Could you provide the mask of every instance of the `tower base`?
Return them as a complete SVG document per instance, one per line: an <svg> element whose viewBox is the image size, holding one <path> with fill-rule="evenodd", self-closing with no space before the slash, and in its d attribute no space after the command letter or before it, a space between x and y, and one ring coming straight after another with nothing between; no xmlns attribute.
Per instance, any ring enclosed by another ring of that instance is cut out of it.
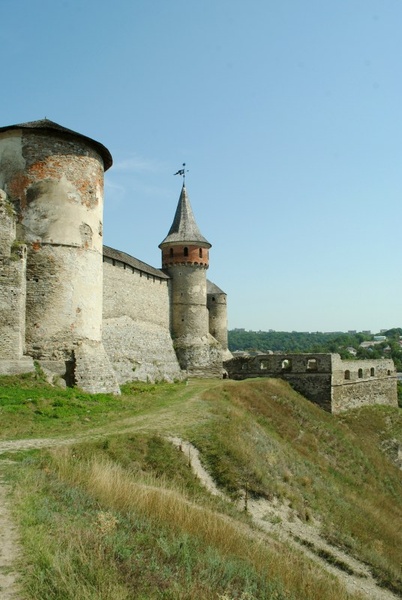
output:
<svg viewBox="0 0 402 600"><path fill-rule="evenodd" d="M174 341L174 347L181 369L185 371L189 377L210 378L222 378L223 374L222 357L222 350L220 345L210 334L206 337L200 338L194 338L190 336L179 338Z"/></svg>

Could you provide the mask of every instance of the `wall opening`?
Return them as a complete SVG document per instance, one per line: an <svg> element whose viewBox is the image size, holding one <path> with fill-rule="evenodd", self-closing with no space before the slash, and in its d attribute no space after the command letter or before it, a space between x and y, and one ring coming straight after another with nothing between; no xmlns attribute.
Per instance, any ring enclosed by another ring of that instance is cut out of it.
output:
<svg viewBox="0 0 402 600"><path fill-rule="evenodd" d="M313 358L307 360L307 371L317 371L318 368L317 359Z"/></svg>
<svg viewBox="0 0 402 600"><path fill-rule="evenodd" d="M263 370L267 370L268 368L268 361L266 360L261 360L260 363L260 369Z"/></svg>
<svg viewBox="0 0 402 600"><path fill-rule="evenodd" d="M350 370L345 370L344 375L344 379L346 380L350 380Z"/></svg>
<svg viewBox="0 0 402 600"><path fill-rule="evenodd" d="M202 248L200 248L199 251L199 257L202 258L203 254Z"/></svg>
<svg viewBox="0 0 402 600"><path fill-rule="evenodd" d="M189 253L188 247L184 247L184 256L187 257L188 257Z"/></svg>
<svg viewBox="0 0 402 600"><path fill-rule="evenodd" d="M173 248L170 248L170 257L173 257L174 253Z"/></svg>
<svg viewBox="0 0 402 600"><path fill-rule="evenodd" d="M375 376L375 371L374 367L371 367L370 372L370 376L373 377Z"/></svg>
<svg viewBox="0 0 402 600"><path fill-rule="evenodd" d="M292 366L291 361L290 359L284 359L281 364L281 367L282 371L291 371Z"/></svg>
<svg viewBox="0 0 402 600"><path fill-rule="evenodd" d="M363 378L363 369L359 368L361 369L358 369L358 378Z"/></svg>

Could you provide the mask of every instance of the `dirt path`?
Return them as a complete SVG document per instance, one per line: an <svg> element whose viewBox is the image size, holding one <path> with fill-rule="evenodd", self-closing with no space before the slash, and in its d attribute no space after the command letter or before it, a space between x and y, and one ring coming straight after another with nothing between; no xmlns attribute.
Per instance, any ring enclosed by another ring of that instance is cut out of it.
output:
<svg viewBox="0 0 402 600"><path fill-rule="evenodd" d="M8 493L9 489L7 485L4 481L2 470L5 461L1 461L0 464L0 596L2 600L18 600L19 596L18 573L14 570L14 566L18 557L19 551L18 537L17 532L10 515L8 499Z"/></svg>

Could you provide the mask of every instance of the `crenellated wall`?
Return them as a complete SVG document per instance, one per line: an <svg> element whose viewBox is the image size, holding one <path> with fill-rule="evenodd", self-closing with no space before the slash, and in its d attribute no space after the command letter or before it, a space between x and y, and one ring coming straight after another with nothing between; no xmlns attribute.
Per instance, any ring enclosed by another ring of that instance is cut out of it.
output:
<svg viewBox="0 0 402 600"><path fill-rule="evenodd" d="M245 379L251 377L276 377L288 381L294 389L325 410L335 413L369 404L385 404L397 407L397 382L395 369L393 361L385 359L356 361L355 360L343 361L338 354L260 354L256 356L244 356L236 357L223 363L231 379Z"/></svg>

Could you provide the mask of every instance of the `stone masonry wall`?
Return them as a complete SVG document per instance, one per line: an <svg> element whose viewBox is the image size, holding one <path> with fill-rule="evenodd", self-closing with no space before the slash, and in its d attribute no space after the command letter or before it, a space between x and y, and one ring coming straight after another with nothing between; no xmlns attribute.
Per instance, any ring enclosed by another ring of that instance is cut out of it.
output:
<svg viewBox="0 0 402 600"><path fill-rule="evenodd" d="M120 316L104 320L103 328L103 344L116 374L117 380L121 384L131 381L168 381L181 380L183 375L180 369L169 332L166 328L154 323L135 320L127 316Z"/></svg>
<svg viewBox="0 0 402 600"><path fill-rule="evenodd" d="M224 363L230 378L237 379L244 379L250 377L277 377L288 381L294 389L327 411L331 411L331 354L260 354L254 357L237 357Z"/></svg>
<svg viewBox="0 0 402 600"><path fill-rule="evenodd" d="M25 311L26 289L26 262L27 254L25 245L16 243L15 239L16 233L15 218L12 206L8 201L5 192L0 189L0 359L18 360L22 358L25 348Z"/></svg>
<svg viewBox="0 0 402 600"><path fill-rule="evenodd" d="M221 344L225 359L229 359L232 355L228 350L227 310L227 296L223 293L207 293L207 305L209 316L209 333Z"/></svg>
<svg viewBox="0 0 402 600"><path fill-rule="evenodd" d="M119 382L124 383L128 381L170 381L182 379L182 375L173 346L169 327L170 309L168 280L133 268L122 262L112 260L104 256L104 299L103 342Z"/></svg>
<svg viewBox="0 0 402 600"><path fill-rule="evenodd" d="M395 368L392 360L383 360L342 361L339 355L335 354L260 354L254 357L245 356L237 357L224 363L230 378L235 379L243 379L251 377L277 377L288 381L294 389L324 409L334 413L369 404L385 404L397 407L397 392Z"/></svg>
<svg viewBox="0 0 402 600"><path fill-rule="evenodd" d="M103 159L91 142L77 135L60 131L22 128L0 133L0 186L3 186L14 206L18 220L17 231L19 237L27 246L26 343L27 353L39 360L53 361L58 370L63 363L75 365L81 388L93 391L97 374L108 369L107 362L102 357L101 337L102 317L102 252L103 186L104 166ZM109 365L109 372L102 379L110 382L109 391L116 392L117 382ZM91 348L88 352L80 350L79 346ZM92 352L97 347L100 352Z"/></svg>
<svg viewBox="0 0 402 600"><path fill-rule="evenodd" d="M111 259L104 257L103 268L103 319L127 316L136 321L152 323L169 331L169 295L168 280L157 277L135 269L116 260L114 266Z"/></svg>
<svg viewBox="0 0 402 600"><path fill-rule="evenodd" d="M332 385L332 411L335 413L367 405L379 404L397 406L397 376L393 361L385 359L371 360L341 360L339 355L332 355L333 368Z"/></svg>

